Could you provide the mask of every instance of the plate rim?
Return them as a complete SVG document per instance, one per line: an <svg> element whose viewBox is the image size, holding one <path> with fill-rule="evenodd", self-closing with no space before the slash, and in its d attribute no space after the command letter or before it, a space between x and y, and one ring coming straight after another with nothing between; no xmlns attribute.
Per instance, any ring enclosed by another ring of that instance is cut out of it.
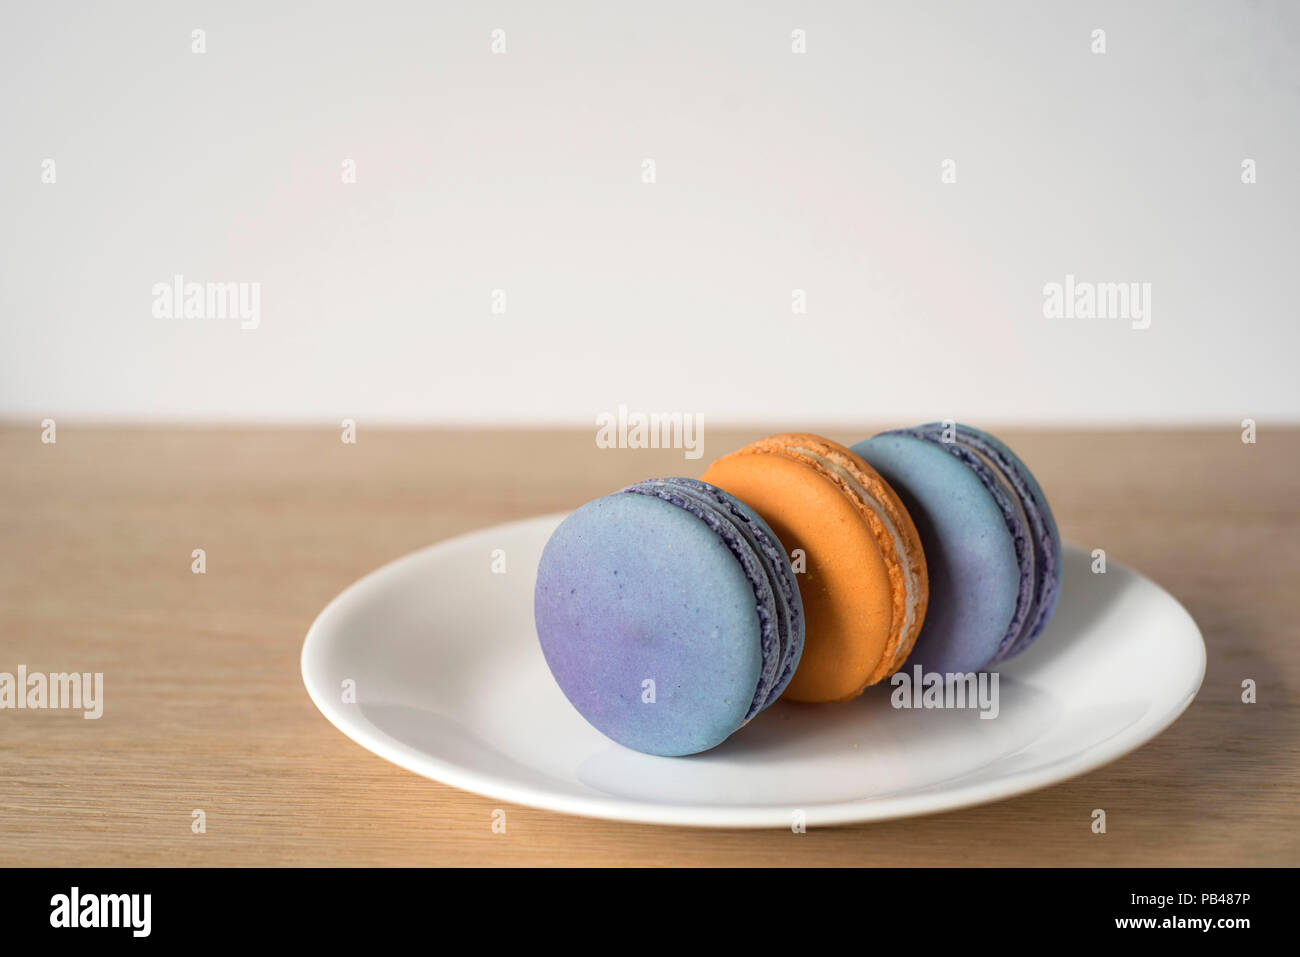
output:
<svg viewBox="0 0 1300 957"><path fill-rule="evenodd" d="M820 803L735 807L721 805L661 803L610 796L571 795L507 782L418 749L371 725L352 720L351 710L317 685L312 660L327 622L339 606L354 601L377 581L398 574L403 568L424 558L428 553L522 526L561 521L568 511L532 516L469 531L438 541L384 563L348 585L320 610L305 635L299 659L302 679L312 703L334 727L363 748L396 765L421 776L493 800L582 817L635 823L703 828L764 829L791 827L793 810L804 812L806 826L837 826L919 816L995 802L1068 781L1114 761L1152 741L1170 727L1194 701L1204 681L1207 657L1203 633L1185 607L1161 585L1128 566L1108 559L1108 566L1129 573L1157 590L1183 615L1196 637L1198 660L1194 684L1175 707L1145 716L1105 741L1049 764L1002 775L994 779L928 792Z"/></svg>

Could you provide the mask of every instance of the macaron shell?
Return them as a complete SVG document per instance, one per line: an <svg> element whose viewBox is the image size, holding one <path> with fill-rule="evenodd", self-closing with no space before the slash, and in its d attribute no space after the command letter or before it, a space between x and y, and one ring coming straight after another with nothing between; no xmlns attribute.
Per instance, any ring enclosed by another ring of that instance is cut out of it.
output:
<svg viewBox="0 0 1300 957"><path fill-rule="evenodd" d="M942 673L967 673L984 667L996 654L1015 613L1021 580L1021 566L1002 510L985 484L965 463L940 446L918 437L888 432L856 444L852 450L873 466L900 496L920 535L928 565L930 598L926 619L907 664Z"/></svg>
<svg viewBox="0 0 1300 957"><path fill-rule="evenodd" d="M777 535L749 506L720 488L698 480L676 478L667 481L694 489L700 496L707 496L726 512L732 523L751 547L765 570L775 597L778 614L780 647L775 680L757 710L767 708L780 697L793 676L801 657L804 641L804 614L797 581L786 552Z"/></svg>
<svg viewBox="0 0 1300 957"><path fill-rule="evenodd" d="M744 501L767 522L788 551L803 549L807 569L797 576L807 625L802 659L784 694L788 699L815 702L846 700L859 694L884 657L893 625L896 591L875 536L854 501L835 484L799 460L779 454L745 453L741 451L714 462L702 478Z"/></svg>
<svg viewBox="0 0 1300 957"><path fill-rule="evenodd" d="M865 684L873 684L896 672L906 660L921 630L928 604L928 573L922 542L911 518L896 492L876 470L849 449L822 437L808 434L793 434L779 438L793 441L798 446L823 457L852 478L861 491L850 487L840 476L833 473L832 477L845 493L856 497L864 492L869 500L863 514L874 533L890 576L893 593L894 627L879 664ZM916 590L910 624L906 607L909 588ZM903 555L902 561L897 558L899 549ZM884 514L883 521L877 510Z"/></svg>
<svg viewBox="0 0 1300 957"><path fill-rule="evenodd" d="M683 509L705 523L726 545L741 566L753 589L759 628L761 663L759 681L744 720L748 720L763 708L776 683L782 655L783 632L789 632L788 610L784 608L766 564L731 514L733 499L724 492L697 480L681 478L662 478L643 481L622 490L620 494L652 495Z"/></svg>
<svg viewBox="0 0 1300 957"><path fill-rule="evenodd" d="M1002 512L1008 532L1011 536L1019 567L1016 605L1010 622L993 656L985 663L984 667L1004 658L1031 625L1035 611L1036 579L1036 550L1025 502L1015 488L1008 473L987 453L990 449L977 439L973 442L970 428L957 423L950 436L946 423L934 422L898 432L924 439L965 464L985 486Z"/></svg>
<svg viewBox="0 0 1300 957"><path fill-rule="evenodd" d="M741 726L760 679L759 623L753 586L727 545L701 520L669 502L647 495L618 494L587 503L564 520L546 545L539 565L535 599L535 617L543 654L562 691L589 722L608 737L638 751L663 755L689 754L713 748ZM645 680L654 680L655 703L642 701Z"/></svg>

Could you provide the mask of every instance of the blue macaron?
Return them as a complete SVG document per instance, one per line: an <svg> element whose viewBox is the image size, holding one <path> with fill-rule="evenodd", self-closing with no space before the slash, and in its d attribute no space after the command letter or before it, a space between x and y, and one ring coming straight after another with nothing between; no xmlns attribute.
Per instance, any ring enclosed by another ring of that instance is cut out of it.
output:
<svg viewBox="0 0 1300 957"><path fill-rule="evenodd" d="M609 738L635 750L659 755L684 755L706 750L719 744L779 697L793 675L804 645L803 609L794 573L781 542L756 513L721 489L690 478L647 480L582 506L560 524L542 552L535 593L535 620L543 653L559 687L583 717Z"/></svg>
<svg viewBox="0 0 1300 957"><path fill-rule="evenodd" d="M873 466L898 493L918 528L929 568L930 602L924 626L908 661L929 671L963 673L984 669L1022 651L1042 632L1056 607L1061 581L1061 541L1049 504L1033 474L1006 445L985 431L953 423L933 423L884 433L854 445L853 451Z"/></svg>

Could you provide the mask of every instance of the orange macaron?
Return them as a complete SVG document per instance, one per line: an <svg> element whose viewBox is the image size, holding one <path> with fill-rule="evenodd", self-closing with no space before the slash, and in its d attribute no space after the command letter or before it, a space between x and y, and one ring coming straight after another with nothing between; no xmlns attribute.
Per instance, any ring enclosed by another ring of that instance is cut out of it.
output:
<svg viewBox="0 0 1300 957"><path fill-rule="evenodd" d="M802 659L783 697L806 702L846 701L901 668L922 626L928 601L928 579L925 559L917 530L899 498L879 474L846 447L817 435L794 433L764 438L714 462L702 478L747 503L768 523L792 556L805 612L806 634Z"/></svg>

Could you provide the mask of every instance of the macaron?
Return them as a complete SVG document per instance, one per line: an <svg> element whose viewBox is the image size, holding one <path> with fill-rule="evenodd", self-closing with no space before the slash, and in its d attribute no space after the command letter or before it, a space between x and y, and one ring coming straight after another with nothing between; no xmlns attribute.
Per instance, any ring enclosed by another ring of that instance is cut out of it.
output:
<svg viewBox="0 0 1300 957"><path fill-rule="evenodd" d="M925 625L909 662L940 673L966 673L982 670L1024 650L1042 631L1055 609L1060 590L1062 560L1060 535L1046 497L1029 469L1005 444L986 432L962 424L939 422L883 433L853 446L854 451L877 470L902 498L921 536L930 569L930 604Z"/></svg>
<svg viewBox="0 0 1300 957"><path fill-rule="evenodd" d="M581 506L559 525L542 551L535 590L535 620L542 651L557 684L579 713L606 737L637 751L660 755L686 755L714 748L781 696L794 675L804 644L804 612L794 572L780 539L751 508L722 490L691 478L646 480Z"/></svg>
<svg viewBox="0 0 1300 957"><path fill-rule="evenodd" d="M815 435L792 433L762 439L714 462L702 477L746 503L765 520L792 555L806 618L805 646L799 666L785 693L787 698L807 703L848 700L902 667L927 615L928 583L926 558L917 530L898 496L875 470L844 446Z"/></svg>

